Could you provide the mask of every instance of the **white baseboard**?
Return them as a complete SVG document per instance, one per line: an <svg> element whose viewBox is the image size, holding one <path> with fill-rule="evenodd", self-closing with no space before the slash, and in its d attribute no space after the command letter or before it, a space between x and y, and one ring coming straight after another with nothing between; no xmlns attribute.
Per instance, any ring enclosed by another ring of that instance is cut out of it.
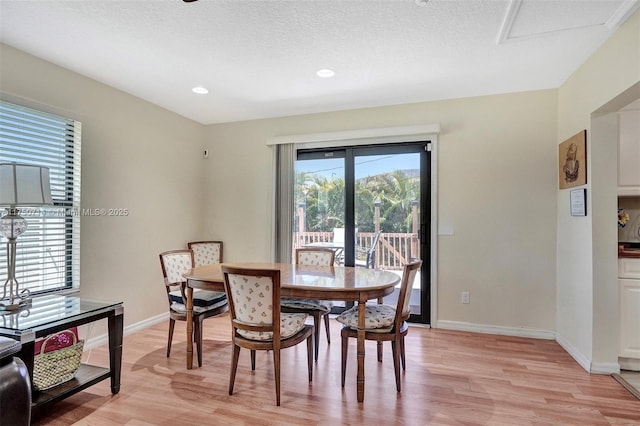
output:
<svg viewBox="0 0 640 426"><path fill-rule="evenodd" d="M551 331L518 327L510 327L487 325L455 321L439 320L435 326L437 328L481 333L531 338L550 340L555 340L555 332Z"/></svg>
<svg viewBox="0 0 640 426"><path fill-rule="evenodd" d="M620 364L616 362L593 362L585 355L572 345L560 334L556 333L556 340L560 346L568 352L581 367L591 374L608 374L619 373L620 369Z"/></svg>
<svg viewBox="0 0 640 426"><path fill-rule="evenodd" d="M436 328L481 333L530 338L550 340L555 340L566 351L573 357L575 361L587 371L593 374L611 374L620 372L620 363L592 363L587 357L574 347L565 339L560 335L553 331L515 327L496 326L454 321L440 320L432 327ZM124 335L128 335L142 330L162 322L168 320L168 313L164 313L125 327L124 330ZM85 340L84 350L90 350L97 347L108 344L108 334L95 337ZM419 326L419 324L410 324L413 326ZM633 366L637 368L637 363Z"/></svg>
<svg viewBox="0 0 640 426"><path fill-rule="evenodd" d="M591 361L586 355L582 354L579 350L569 343L569 341L562 337L560 334L556 333L556 337L555 339L562 348L569 353L580 366L588 372L592 371L591 370Z"/></svg>
<svg viewBox="0 0 640 426"><path fill-rule="evenodd" d="M616 362L611 363L605 362L593 362L591 365L591 369L590 373L595 374L603 374L608 375L616 373L620 373L620 364Z"/></svg>
<svg viewBox="0 0 640 426"><path fill-rule="evenodd" d="M640 371L640 359L636 359L623 357L619 357L619 360L620 368L625 370Z"/></svg>
<svg viewBox="0 0 640 426"><path fill-rule="evenodd" d="M620 364L615 362L611 363L603 362L593 362L578 350L560 335L555 332L543 330L512 327L507 327L486 325L453 321L438 321L436 328L482 333L541 339L554 340L584 369L588 372L594 374L608 374L619 373L620 369Z"/></svg>
<svg viewBox="0 0 640 426"><path fill-rule="evenodd" d="M124 328L123 335L128 335L137 332L154 325L168 320L169 316L168 312L164 313L125 327ZM108 344L108 334L104 334L86 340L84 346L83 350L90 350L97 347Z"/></svg>

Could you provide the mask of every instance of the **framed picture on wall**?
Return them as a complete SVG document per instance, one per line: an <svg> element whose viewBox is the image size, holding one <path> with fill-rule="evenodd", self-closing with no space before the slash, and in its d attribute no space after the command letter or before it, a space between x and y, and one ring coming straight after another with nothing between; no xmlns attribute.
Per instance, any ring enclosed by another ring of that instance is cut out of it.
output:
<svg viewBox="0 0 640 426"><path fill-rule="evenodd" d="M586 216L586 191L585 187L580 189L575 189L570 191L570 212L571 216Z"/></svg>
<svg viewBox="0 0 640 426"><path fill-rule="evenodd" d="M586 156L586 130L584 130L571 137L559 145L559 189L563 189L583 185L587 183Z"/></svg>

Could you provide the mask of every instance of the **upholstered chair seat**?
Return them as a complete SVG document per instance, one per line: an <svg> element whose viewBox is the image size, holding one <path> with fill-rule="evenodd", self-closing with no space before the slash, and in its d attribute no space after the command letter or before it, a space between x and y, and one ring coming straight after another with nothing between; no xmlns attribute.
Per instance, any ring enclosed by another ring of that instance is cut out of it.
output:
<svg viewBox="0 0 640 426"><path fill-rule="evenodd" d="M381 305L367 304L365 308L365 331L382 332L386 332L391 331L395 319L396 313L396 308L388 305ZM358 330L358 306L354 306L340 314L336 319L339 322L355 330Z"/></svg>
<svg viewBox="0 0 640 426"><path fill-rule="evenodd" d="M186 321L186 281L183 275L194 267L194 256L193 251L186 249L163 252L159 255L169 306L169 315L170 319L167 349L167 358L170 354L172 339L176 320ZM228 304L225 292L212 291L195 289L193 293L193 315L194 339L196 346L199 366L202 366L202 324L204 319L224 313L228 310Z"/></svg>
<svg viewBox="0 0 640 426"><path fill-rule="evenodd" d="M401 392L400 375L400 363L404 371L406 368L404 339L409 330L406 322L410 316L410 296L417 272L422 264L422 260L415 260L404 266L397 306L367 304L364 308L365 320L364 324L365 340L372 340L378 342L378 361L382 362L382 342L391 341L397 392ZM341 374L342 388L345 384L348 345L348 338L357 338L359 329L358 316L358 305L345 311L336 317L337 321L344 325L341 331L342 349L342 361Z"/></svg>
<svg viewBox="0 0 640 426"><path fill-rule="evenodd" d="M216 309L227 304L226 294L224 292L195 289L193 291L193 309L194 313L202 313L209 310ZM186 306L183 300L183 294L182 290L173 290L169 292L169 299L171 303L170 309L180 313L186 313Z"/></svg>
<svg viewBox="0 0 640 426"><path fill-rule="evenodd" d="M286 339L294 335L300 331L305 327L305 321L308 316L305 314L297 313L281 313L280 330L280 336L282 339ZM273 341L273 332L259 332L247 330L238 330L239 335L247 339L262 341Z"/></svg>
<svg viewBox="0 0 640 426"><path fill-rule="evenodd" d="M281 349L292 347L306 340L307 344L307 364L309 381L312 381L313 361L313 326L304 324L308 314L302 313L282 313L280 308L280 271L272 269L235 268L223 265L222 270L224 278L225 291L229 300L233 348L229 387L229 396L233 392L241 347L251 350L251 369L255 370L255 355L257 350L272 351L273 355L276 396L276 404L280 406L280 389Z"/></svg>
<svg viewBox="0 0 640 426"><path fill-rule="evenodd" d="M286 305L286 307L297 309L306 310L318 310L329 314L333 306L333 301L325 301L309 299L282 298L282 305Z"/></svg>
<svg viewBox="0 0 640 426"><path fill-rule="evenodd" d="M315 330L314 334L315 342L314 351L315 360L318 361L319 347L319 333L321 318L324 317L327 340L328 345L330 342L330 335L329 314L333 306L333 302L329 301L306 299L282 298L281 303L281 308L283 312L290 313L305 313L312 316ZM311 247L305 247L296 249L296 265L323 266L333 266L335 259L335 253L332 249Z"/></svg>

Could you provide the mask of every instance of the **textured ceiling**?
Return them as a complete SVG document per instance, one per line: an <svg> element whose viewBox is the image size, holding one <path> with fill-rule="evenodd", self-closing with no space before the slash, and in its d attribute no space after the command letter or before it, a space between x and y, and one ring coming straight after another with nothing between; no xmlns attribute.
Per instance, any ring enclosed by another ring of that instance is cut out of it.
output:
<svg viewBox="0 0 640 426"><path fill-rule="evenodd" d="M0 0L0 41L205 124L520 91L557 88L640 6L639 0L431 0L421 7L412 0L317 0L313 1L201 0L189 4L179 0L65 0ZM335 70L334 78L320 80L315 72L326 67ZM209 89L208 95L195 95L190 88L200 85Z"/></svg>

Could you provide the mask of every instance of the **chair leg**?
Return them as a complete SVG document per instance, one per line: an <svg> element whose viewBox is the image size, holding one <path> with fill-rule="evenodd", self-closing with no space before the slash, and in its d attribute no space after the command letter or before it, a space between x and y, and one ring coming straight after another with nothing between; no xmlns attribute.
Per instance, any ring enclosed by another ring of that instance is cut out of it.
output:
<svg viewBox="0 0 640 426"><path fill-rule="evenodd" d="M230 374L229 389L229 395L232 395L234 386L237 369L240 352L240 347L234 344L232 355L232 362Z"/></svg>
<svg viewBox="0 0 640 426"><path fill-rule="evenodd" d="M251 370L254 371L256 367L256 350L251 350Z"/></svg>
<svg viewBox="0 0 640 426"><path fill-rule="evenodd" d="M311 382L313 378L313 342L312 336L307 337L307 348L308 366L308 370L309 382Z"/></svg>
<svg viewBox="0 0 640 426"><path fill-rule="evenodd" d="M329 344L331 343L330 338L330 322L329 313L327 313L323 315L324 319L326 333L327 339L327 344Z"/></svg>
<svg viewBox="0 0 640 426"><path fill-rule="evenodd" d="M275 386L276 388L276 398L277 406L280 406L280 350L275 350L274 348L274 355L273 353L274 361Z"/></svg>
<svg viewBox="0 0 640 426"><path fill-rule="evenodd" d="M406 370L405 348L405 343L404 336L400 338L400 351L401 363L403 371Z"/></svg>
<svg viewBox="0 0 640 426"><path fill-rule="evenodd" d="M348 337L344 331L341 334L341 347L342 351L341 366L341 386L343 387L345 386L346 368L347 361L348 345Z"/></svg>
<svg viewBox="0 0 640 426"><path fill-rule="evenodd" d="M383 355L382 352L382 342L377 342L377 358L378 362L382 362Z"/></svg>
<svg viewBox="0 0 640 426"><path fill-rule="evenodd" d="M203 339L202 334L203 318L199 317L194 323L194 327L195 331L194 335L197 351L197 355L198 367L202 367L202 349Z"/></svg>
<svg viewBox="0 0 640 426"><path fill-rule="evenodd" d="M168 338L168 342L166 356L169 357L170 355L171 348L173 335L175 325L175 321L174 319L170 319L169 326Z"/></svg>
<svg viewBox="0 0 640 426"><path fill-rule="evenodd" d="M319 335L321 316L320 312L316 311L312 313L314 326L314 334L315 348L314 346L315 354L315 359L316 363L318 361L319 345Z"/></svg>
<svg viewBox="0 0 640 426"><path fill-rule="evenodd" d="M396 385L397 392L401 392L400 375L400 363L399 348L400 344L396 339L391 341L392 348L393 360Z"/></svg>

